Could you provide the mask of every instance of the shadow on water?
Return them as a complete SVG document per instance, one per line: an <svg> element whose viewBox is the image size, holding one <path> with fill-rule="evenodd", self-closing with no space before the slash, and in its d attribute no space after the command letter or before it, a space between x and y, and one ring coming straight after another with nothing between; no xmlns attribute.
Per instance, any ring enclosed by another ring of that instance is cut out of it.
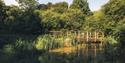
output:
<svg viewBox="0 0 125 63"><path fill-rule="evenodd" d="M15 34L0 34L0 62L5 63L39 63L38 58L38 52L35 48L34 46L34 42L39 35L31 35L33 34L29 35Z"/></svg>
<svg viewBox="0 0 125 63"><path fill-rule="evenodd" d="M76 56L78 55L73 53L69 54L64 53L62 54L58 53L54 52L56 53L53 52L49 53L41 54L41 56L39 56L39 59L40 63L82 63L83 61L81 57L83 56Z"/></svg>

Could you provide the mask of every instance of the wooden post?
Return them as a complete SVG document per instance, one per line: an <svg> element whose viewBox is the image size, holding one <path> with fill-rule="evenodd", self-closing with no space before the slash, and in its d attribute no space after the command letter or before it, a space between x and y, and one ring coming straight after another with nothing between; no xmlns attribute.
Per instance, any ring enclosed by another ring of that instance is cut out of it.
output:
<svg viewBox="0 0 125 63"><path fill-rule="evenodd" d="M104 34L105 33L101 32L102 36L101 37L101 51L104 45L103 40L104 42Z"/></svg>
<svg viewBox="0 0 125 63"><path fill-rule="evenodd" d="M96 38L98 41L99 37L99 32L96 32Z"/></svg>
<svg viewBox="0 0 125 63"><path fill-rule="evenodd" d="M89 36L89 41L92 41L92 36L91 38L92 35L90 31Z"/></svg>
<svg viewBox="0 0 125 63"><path fill-rule="evenodd" d="M94 37L94 42L98 41L97 40L96 35L97 37L96 31Z"/></svg>
<svg viewBox="0 0 125 63"><path fill-rule="evenodd" d="M88 35L88 32L87 30L86 40L88 43L88 37L89 39Z"/></svg>
<svg viewBox="0 0 125 63"><path fill-rule="evenodd" d="M82 40L83 44L84 42L85 38L84 40L85 36L84 32L82 32Z"/></svg>
<svg viewBox="0 0 125 63"><path fill-rule="evenodd" d="M80 42L80 32L78 32L77 37L77 41Z"/></svg>

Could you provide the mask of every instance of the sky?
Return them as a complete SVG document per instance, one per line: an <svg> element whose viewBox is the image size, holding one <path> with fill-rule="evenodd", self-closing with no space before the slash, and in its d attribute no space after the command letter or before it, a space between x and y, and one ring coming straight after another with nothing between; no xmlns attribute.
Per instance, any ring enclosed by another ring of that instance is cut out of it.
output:
<svg viewBox="0 0 125 63"><path fill-rule="evenodd" d="M109 0L88 0L89 6L92 12L93 11L97 11L102 8L101 7L101 6L107 3ZM45 3L45 4L49 2L55 3L60 2L64 2L64 1L69 3L69 6L71 4L73 0L39 0L40 3ZM4 0L6 5L18 5L18 3L14 0Z"/></svg>

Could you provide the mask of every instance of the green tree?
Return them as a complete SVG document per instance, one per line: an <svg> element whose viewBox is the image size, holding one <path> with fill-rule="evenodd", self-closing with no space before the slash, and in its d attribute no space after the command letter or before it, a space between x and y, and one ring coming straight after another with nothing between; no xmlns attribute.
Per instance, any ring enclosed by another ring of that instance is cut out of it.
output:
<svg viewBox="0 0 125 63"><path fill-rule="evenodd" d="M114 19L114 21L118 22L119 21L124 18L125 14L125 0L110 0L109 3L108 3L102 7L104 8L102 9L105 14Z"/></svg>
<svg viewBox="0 0 125 63"><path fill-rule="evenodd" d="M39 10L38 9L39 16L41 19L41 23L44 29L53 30L62 30L60 29L74 30L75 29L80 30L83 24L85 19L85 15L83 14L82 14L81 10L77 9L66 9L68 10L63 13L61 13L53 11L53 8L46 10L41 10L43 11Z"/></svg>
<svg viewBox="0 0 125 63"><path fill-rule="evenodd" d="M53 5L54 10L53 11L61 13L65 13L63 12L67 11L68 7L68 3L66 2L59 2L61 3L57 3Z"/></svg>
<svg viewBox="0 0 125 63"><path fill-rule="evenodd" d="M125 24L124 24L125 23L125 17L124 16L125 16L125 11L124 11L125 10L125 0L111 0L107 4L103 6L102 10L108 19L107 20L109 20L109 22L114 23L114 25L112 26L113 27L107 30L107 32L110 31L111 33L109 35L111 35L112 37L114 37L114 40L117 41L117 46L114 47L114 48L117 48L114 50L119 53L114 53L115 55L119 56L119 58L115 58L115 59L119 59L120 58L120 60L122 59L123 61L124 59L121 58L125 57L125 56L122 55L125 55L124 53L125 52L125 47L124 46L125 44L124 44L124 36L125 36L124 32L125 32L125 28L124 28L125 27ZM114 45L114 44L111 44ZM110 19L110 20L109 19ZM112 21L112 22L111 21ZM112 52L113 52L113 51ZM112 53L111 53L112 54ZM122 63L122 62L121 62Z"/></svg>
<svg viewBox="0 0 125 63"><path fill-rule="evenodd" d="M2 0L0 0L0 22L3 21L5 11L4 13L5 8L4 10L5 5Z"/></svg>
<svg viewBox="0 0 125 63"><path fill-rule="evenodd" d="M73 0L73 4L69 7L73 8L77 8L79 9L84 13L82 14L90 15L91 13L87 0Z"/></svg>
<svg viewBox="0 0 125 63"><path fill-rule="evenodd" d="M5 26L4 22L6 18L6 7L3 1L4 0L0 0L0 30L1 28L0 32L4 32L5 28Z"/></svg>
<svg viewBox="0 0 125 63"><path fill-rule="evenodd" d="M98 31L96 30L100 31L98 30L105 32L106 33L110 33L106 30L110 30L108 29L112 30L115 26L116 27L115 23L112 19L112 18L107 17L104 13L104 12L100 10L100 11L93 12L93 15L86 17L86 21L83 26L84 28L83 29L91 31L93 30Z"/></svg>
<svg viewBox="0 0 125 63"><path fill-rule="evenodd" d="M38 0L16 0L22 8L27 9L31 9L29 10L36 8L37 7L39 3L38 4Z"/></svg>
<svg viewBox="0 0 125 63"><path fill-rule="evenodd" d="M68 9L62 16L63 20L66 21L66 25L67 27L66 28L70 30L81 30L82 28L80 27L82 27L85 20L85 17L86 15L82 13L82 11L78 9Z"/></svg>

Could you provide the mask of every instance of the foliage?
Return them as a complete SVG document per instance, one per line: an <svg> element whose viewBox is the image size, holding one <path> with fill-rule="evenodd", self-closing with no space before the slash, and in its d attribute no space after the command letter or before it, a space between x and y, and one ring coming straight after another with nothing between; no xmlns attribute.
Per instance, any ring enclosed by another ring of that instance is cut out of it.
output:
<svg viewBox="0 0 125 63"><path fill-rule="evenodd" d="M82 14L88 15L92 14L91 13L87 0L73 0L73 4L69 7L73 8L77 8L79 9L84 13Z"/></svg>
<svg viewBox="0 0 125 63"><path fill-rule="evenodd" d="M124 37L122 36L125 36L124 33L124 29L125 23L124 25L125 20L124 22L125 10L124 12L125 8L124 9L125 5L125 1L123 0L110 0L107 4L103 6L102 10L107 17L107 18L111 19L109 20L113 22L110 23L114 22L114 24L110 29L110 31L108 28L107 32L111 31L109 32L111 33L107 33L109 34L113 37L115 38L113 40L117 41L117 43L115 47L113 48L117 48L115 50L111 52L111 55L114 51L117 53L114 53L114 56L118 55L116 56L122 59L120 59L120 62L123 62L123 59L121 58L125 57L124 55L123 57L124 53L124 49L125 49L123 45L124 45ZM114 58L117 59L119 58Z"/></svg>
<svg viewBox="0 0 125 63"><path fill-rule="evenodd" d="M125 11L125 1L123 0L110 0L108 4L107 2L107 4L103 6L103 9L104 13L110 17L111 17L115 20L114 21L118 22L119 20L124 18L125 13L124 9Z"/></svg>
<svg viewBox="0 0 125 63"><path fill-rule="evenodd" d="M60 37L57 38L57 36L47 35L41 35L43 36L39 36L35 42L36 43L35 46L37 50L48 50L57 48L65 46L63 45L64 43L64 36Z"/></svg>
<svg viewBox="0 0 125 63"><path fill-rule="evenodd" d="M16 0L20 5L22 8L27 9L31 9L29 10L36 8L37 5L39 4L37 0Z"/></svg>
<svg viewBox="0 0 125 63"><path fill-rule="evenodd" d="M41 24L42 24L44 29L53 30L57 30L66 29L70 30L75 29L79 29L80 31L80 28L82 25L84 21L84 19L85 17L79 9L69 9L63 13L61 14L57 12L55 12L53 8L45 11L37 10L37 11L39 14L40 19L41 17Z"/></svg>
<svg viewBox="0 0 125 63"><path fill-rule="evenodd" d="M0 0L0 30L1 28L0 32L2 32L4 30L5 24L4 26L4 21L6 17L6 13L5 10L6 12L6 7L3 1L4 0Z"/></svg>
<svg viewBox="0 0 125 63"><path fill-rule="evenodd" d="M60 13L65 13L63 12L67 11L68 7L68 3L64 2L59 2L61 3L57 3L53 5L53 11Z"/></svg>
<svg viewBox="0 0 125 63"><path fill-rule="evenodd" d="M43 36L39 36L36 42L36 48L39 50L46 50L48 46L46 45L50 42L47 40L51 40L47 38L49 36L44 35L46 36L41 37Z"/></svg>
<svg viewBox="0 0 125 63"><path fill-rule="evenodd" d="M3 16L5 12L4 13L5 7L5 5L2 0L0 0L0 19L1 17L0 22L3 21L4 16Z"/></svg>

